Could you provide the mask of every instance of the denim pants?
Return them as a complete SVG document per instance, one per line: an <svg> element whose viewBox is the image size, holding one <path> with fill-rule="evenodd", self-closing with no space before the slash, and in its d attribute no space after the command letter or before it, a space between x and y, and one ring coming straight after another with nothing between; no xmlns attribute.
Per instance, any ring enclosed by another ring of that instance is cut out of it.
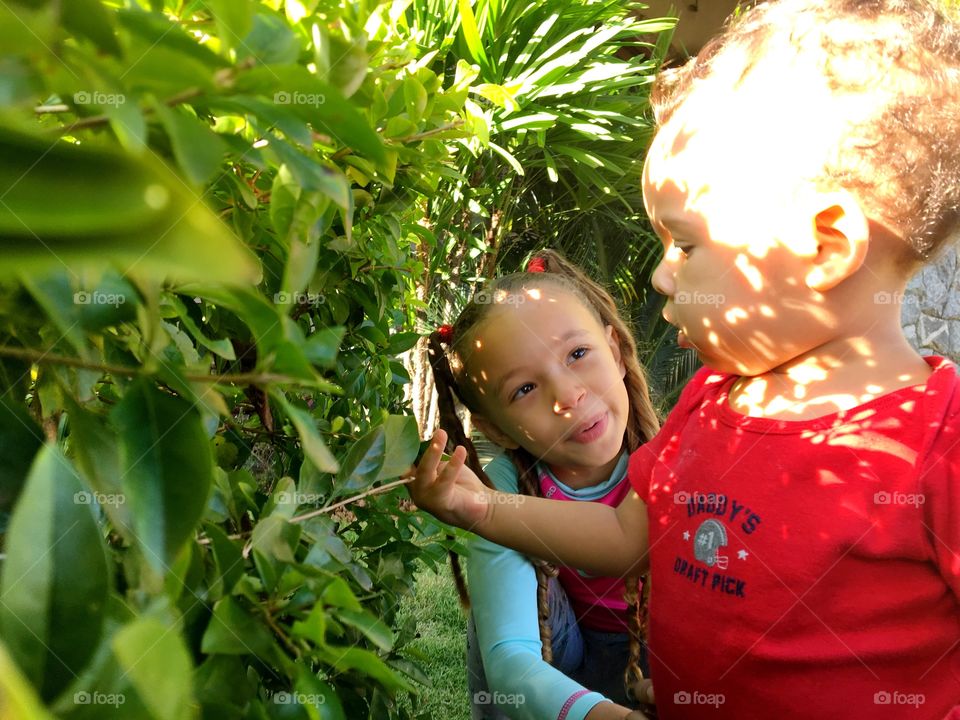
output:
<svg viewBox="0 0 960 720"><path fill-rule="evenodd" d="M618 704L628 705L623 686L623 676L629 657L629 639L626 633L601 632L579 627L567 596L557 578L552 578L548 588L549 622L552 632L553 667L590 690L598 692ZM510 720L509 716L489 702L490 693L477 640L475 625L472 614L468 621L467 644L467 683L470 696L472 720ZM646 648L644 647L640 664L647 673Z"/></svg>

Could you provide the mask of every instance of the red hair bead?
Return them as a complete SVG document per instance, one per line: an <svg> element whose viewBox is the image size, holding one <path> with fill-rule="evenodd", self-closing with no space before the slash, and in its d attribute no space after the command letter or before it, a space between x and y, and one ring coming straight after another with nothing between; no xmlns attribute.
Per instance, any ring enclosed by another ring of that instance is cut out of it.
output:
<svg viewBox="0 0 960 720"><path fill-rule="evenodd" d="M530 273L541 273L546 272L546 262L544 258L540 257L533 257L528 263L526 271Z"/></svg>
<svg viewBox="0 0 960 720"><path fill-rule="evenodd" d="M446 344L451 344L453 341L453 329L452 325L444 324L439 327L438 330L439 339Z"/></svg>

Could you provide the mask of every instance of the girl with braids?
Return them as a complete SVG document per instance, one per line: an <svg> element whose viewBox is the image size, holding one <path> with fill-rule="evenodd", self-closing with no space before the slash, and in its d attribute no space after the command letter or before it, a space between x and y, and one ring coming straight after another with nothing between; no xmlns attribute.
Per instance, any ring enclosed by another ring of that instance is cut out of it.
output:
<svg viewBox="0 0 960 720"><path fill-rule="evenodd" d="M445 326L430 336L430 354L441 405L441 423L455 445L466 447L469 467L491 487L511 493L617 505L630 490L626 475L628 455L658 431L658 421L649 399L646 380L636 358L636 346L609 293L556 253L546 250L529 262L528 271L500 278L475 296L453 326ZM532 561L515 552L478 538L470 547L468 575L472 616L468 634L468 675L474 720L497 720L504 717L549 720L621 718L628 712L623 673L631 684L643 677L641 584L638 577L595 577L540 561ZM470 409L475 426L506 451L481 470L476 453L455 412L454 395Z"/></svg>

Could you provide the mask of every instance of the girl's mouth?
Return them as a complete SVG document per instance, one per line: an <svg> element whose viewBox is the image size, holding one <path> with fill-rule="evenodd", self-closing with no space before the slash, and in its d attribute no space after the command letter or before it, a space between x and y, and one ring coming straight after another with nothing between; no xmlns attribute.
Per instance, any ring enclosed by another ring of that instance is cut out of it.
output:
<svg viewBox="0 0 960 720"><path fill-rule="evenodd" d="M604 413L590 420L589 420L572 433L569 439L575 442L584 444L592 442L602 436L606 429L608 422L608 414Z"/></svg>

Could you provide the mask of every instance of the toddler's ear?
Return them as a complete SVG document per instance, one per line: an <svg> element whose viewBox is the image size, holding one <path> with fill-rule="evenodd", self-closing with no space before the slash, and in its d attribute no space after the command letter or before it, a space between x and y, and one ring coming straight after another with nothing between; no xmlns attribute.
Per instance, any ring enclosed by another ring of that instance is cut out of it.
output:
<svg viewBox="0 0 960 720"><path fill-rule="evenodd" d="M515 449L520 446L503 432L493 423L481 415L476 414L472 414L471 419L472 423L491 441L503 448L508 449Z"/></svg>
<svg viewBox="0 0 960 720"><path fill-rule="evenodd" d="M813 221L817 252L812 261L814 266L806 275L806 284L813 290L824 292L831 289L856 272L862 266L867 254L870 234L868 221L857 199L849 192L843 190L818 194L817 205L813 207L814 213Z"/></svg>

